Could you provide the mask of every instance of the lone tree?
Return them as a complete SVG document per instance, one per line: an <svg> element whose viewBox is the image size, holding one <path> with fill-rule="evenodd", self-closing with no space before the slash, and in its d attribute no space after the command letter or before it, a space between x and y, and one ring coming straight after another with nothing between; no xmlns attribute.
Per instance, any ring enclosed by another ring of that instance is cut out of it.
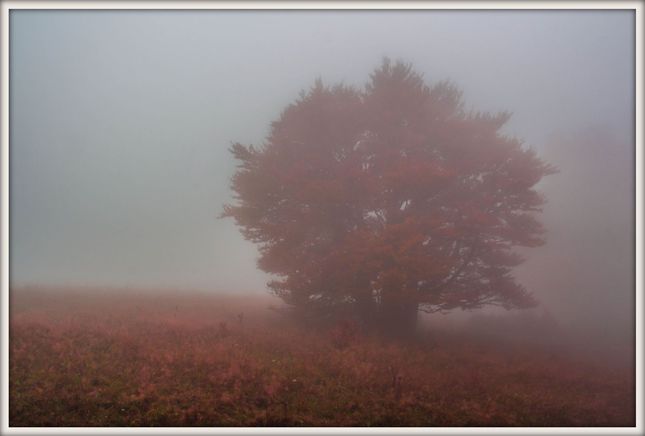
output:
<svg viewBox="0 0 645 436"><path fill-rule="evenodd" d="M284 111L261 148L234 143L231 148L239 167L231 181L237 203L225 206L223 216L233 217L247 240L260 244L259 268L277 277L268 287L288 304L321 312L349 308L369 324L403 335L415 329L418 311L432 312L500 305L508 309L532 307L537 302L511 275L512 268L523 261L513 247L542 245L543 228L534 215L545 201L532 187L554 170L518 141L499 132L509 117L508 113L491 114L464 110L460 91L446 81L429 87L409 64L386 60L373 72L364 90L342 85L327 87L320 80Z"/></svg>

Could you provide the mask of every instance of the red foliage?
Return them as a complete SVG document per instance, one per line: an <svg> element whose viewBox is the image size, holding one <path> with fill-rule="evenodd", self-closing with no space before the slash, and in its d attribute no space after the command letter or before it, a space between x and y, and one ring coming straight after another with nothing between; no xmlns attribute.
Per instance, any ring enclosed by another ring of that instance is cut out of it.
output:
<svg viewBox="0 0 645 436"><path fill-rule="evenodd" d="M434 329L434 340L421 336L407 344L359 334L356 326L344 321L328 334L293 323L266 309L268 301L204 295L140 296L120 294L75 296L62 292L44 299L29 293L12 292L9 356L9 425L13 427L46 426L274 426L278 425L309 426L633 426L636 422L634 366L605 367L581 356L570 355L570 346L557 349L528 344L523 340L506 345L463 331ZM232 322L242 309L246 315L244 328ZM226 323L227 335L221 335L221 324Z"/></svg>
<svg viewBox="0 0 645 436"><path fill-rule="evenodd" d="M280 278L269 283L272 290L289 304L332 308L350 303L367 315L402 312L413 314L418 309L432 312L494 304L508 308L527 307L535 303L531 295L511 276L511 268L521 261L512 251L512 247L541 245L543 230L534 215L545 201L532 187L553 170L518 140L499 133L510 115L465 112L459 90L445 81L430 87L407 64L385 62L373 74L364 91L345 86L325 87L320 80L296 102L287 107L260 149L235 143L230 149L240 165L231 182L238 203L226 206L223 216L233 217L246 238L261 245L260 268Z"/></svg>

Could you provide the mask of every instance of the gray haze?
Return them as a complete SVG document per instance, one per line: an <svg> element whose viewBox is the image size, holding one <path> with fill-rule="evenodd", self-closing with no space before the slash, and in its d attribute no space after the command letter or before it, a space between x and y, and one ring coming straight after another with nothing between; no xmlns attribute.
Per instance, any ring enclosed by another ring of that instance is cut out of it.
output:
<svg viewBox="0 0 645 436"><path fill-rule="evenodd" d="M225 291L264 292L266 277L255 267L256 247L244 241L231 220L217 220L223 204L231 200L229 180L236 167L227 150L231 141L261 144L272 120L319 76L325 81L362 85L384 55L412 62L430 83L449 78L463 90L468 108L514 112L505 132L522 138L562 171L540 185L550 201L542 218L549 231L547 246L525 252L528 259L517 274L552 313L586 322L605 318L623 333L633 320L634 111L634 14L620 11L576 12L438 12L228 12L12 11L10 25L10 196L10 268L12 284L59 284L198 288Z"/></svg>

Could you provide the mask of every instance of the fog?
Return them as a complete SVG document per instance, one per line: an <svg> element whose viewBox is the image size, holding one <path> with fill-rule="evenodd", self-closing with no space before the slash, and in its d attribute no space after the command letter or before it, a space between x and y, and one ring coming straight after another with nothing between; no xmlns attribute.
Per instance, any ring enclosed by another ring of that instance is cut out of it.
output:
<svg viewBox="0 0 645 436"><path fill-rule="evenodd" d="M548 201L542 219L547 231L547 245L524 252L527 260L516 272L520 280L556 318L614 337L626 338L633 327L634 275L634 15L619 11L460 11L361 12L87 11L11 11L10 24L10 278L12 287L22 285L174 288L264 294L268 277L256 268L257 248L243 238L231 220L217 219L224 204L231 201L229 182L236 165L228 150L230 143L261 144L273 120L320 76L324 82L362 86L384 56L411 62L430 84L448 78L462 89L467 107L487 111L510 110L513 114L504 131L520 138L561 171L539 185Z"/></svg>

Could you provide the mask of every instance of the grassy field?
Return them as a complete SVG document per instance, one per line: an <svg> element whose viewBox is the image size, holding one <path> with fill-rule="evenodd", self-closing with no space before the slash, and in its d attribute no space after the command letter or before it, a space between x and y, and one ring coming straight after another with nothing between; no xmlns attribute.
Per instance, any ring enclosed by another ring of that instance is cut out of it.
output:
<svg viewBox="0 0 645 436"><path fill-rule="evenodd" d="M329 328L305 328L269 307L279 303L268 298L252 298L162 293L76 292L22 290L12 291L10 326L9 425L14 426L635 426L635 393L633 367L601 365L561 349L518 341L496 341L462 330L433 328L406 344L364 335L345 323Z"/></svg>

